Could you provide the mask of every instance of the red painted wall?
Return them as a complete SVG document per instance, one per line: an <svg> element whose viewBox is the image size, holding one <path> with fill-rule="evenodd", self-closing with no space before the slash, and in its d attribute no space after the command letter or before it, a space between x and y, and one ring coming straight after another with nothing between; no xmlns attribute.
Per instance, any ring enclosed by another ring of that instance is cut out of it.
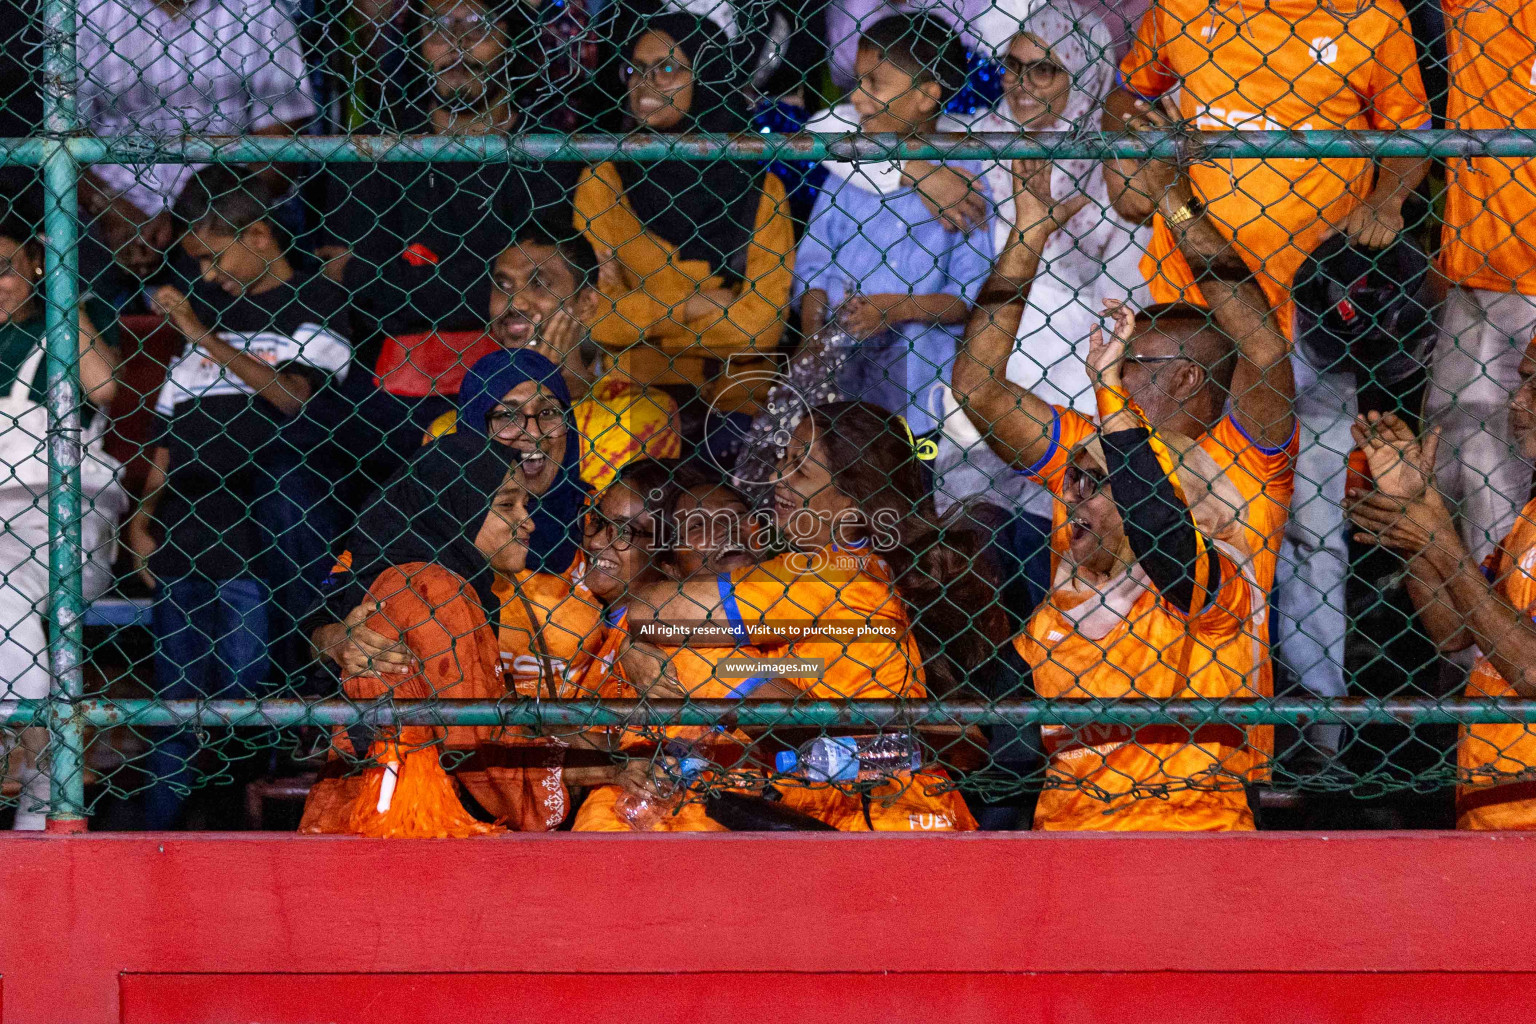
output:
<svg viewBox="0 0 1536 1024"><path fill-rule="evenodd" d="M465 841L385 841L264 835L0 836L0 969L4 1022L307 1022L630 1021L743 1022L854 1019L889 1022L1288 1021L1523 1021L1536 1003L1536 835L1255 833L1246 835L692 836L527 836Z"/></svg>

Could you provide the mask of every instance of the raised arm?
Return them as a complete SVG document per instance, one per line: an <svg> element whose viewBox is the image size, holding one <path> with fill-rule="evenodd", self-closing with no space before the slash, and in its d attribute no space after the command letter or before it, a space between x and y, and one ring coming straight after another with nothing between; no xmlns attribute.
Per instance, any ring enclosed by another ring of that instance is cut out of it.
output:
<svg viewBox="0 0 1536 1024"><path fill-rule="evenodd" d="M1466 649L1474 642L1436 565L1423 555L1430 536L1418 523L1404 520L1410 498L1421 496L1429 484L1422 467L1424 456L1413 430L1395 414L1359 415L1351 428L1356 445L1369 458L1374 489L1352 491L1347 494L1349 514L1359 531L1354 537L1365 544L1379 542L1395 548L1408 559L1405 587L1417 611L1420 625L1442 652L1450 653Z"/></svg>
<svg viewBox="0 0 1536 1024"><path fill-rule="evenodd" d="M1028 296L1046 243L1054 232L1088 202L1085 195L1059 201L1050 196L1050 164L1042 161L1014 162L1016 226L978 296L957 355L951 381L955 399L998 457L1020 470L1036 465L1050 452L1057 414L1053 407L1005 376Z"/></svg>
<svg viewBox="0 0 1536 1024"><path fill-rule="evenodd" d="M1143 224L1150 221L1156 209L1156 202L1152 190L1141 175L1146 163L1132 159L1111 158L1104 162L1103 171L1110 203L1119 215L1132 224ZM1106 97L1101 125L1106 133L1115 134L1137 128L1133 121L1146 107L1145 102L1124 87L1117 87Z"/></svg>
<svg viewBox="0 0 1536 1024"><path fill-rule="evenodd" d="M1148 162L1142 172L1158 211L1170 228L1218 326L1237 345L1238 357L1230 388L1232 415L1249 439L1264 447L1278 450L1289 443L1295 430L1294 406L1295 388L1289 345L1266 296L1250 267L1212 222L1185 175L1167 163ZM1141 119L1155 128L1170 125L1169 116L1147 109Z"/></svg>
<svg viewBox="0 0 1536 1024"><path fill-rule="evenodd" d="M1201 537L1192 515L1157 457L1150 428L1130 406L1121 377L1121 367L1135 315L1123 305L1114 310L1118 330L1107 342L1096 327L1092 333L1088 360L1102 423L1101 438L1110 490L1133 553L1165 602L1187 615L1203 608L1222 571L1215 548Z"/></svg>

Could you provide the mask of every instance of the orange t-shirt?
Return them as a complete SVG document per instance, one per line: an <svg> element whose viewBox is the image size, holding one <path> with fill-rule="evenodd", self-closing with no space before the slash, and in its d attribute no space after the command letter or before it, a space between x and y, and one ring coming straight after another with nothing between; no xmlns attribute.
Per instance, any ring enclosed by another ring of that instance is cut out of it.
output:
<svg viewBox="0 0 1536 1024"><path fill-rule="evenodd" d="M607 699L632 699L638 696L615 661L628 635L627 606L618 606L605 613L598 642L583 652L576 667L575 684L580 696L595 696ZM596 786L586 796L571 827L575 832L626 832L629 826L618 817L616 805L623 791L619 784ZM672 736L708 742L709 729L705 727L638 728L618 730L619 749L648 747ZM700 799L687 800L675 814L662 817L656 831L669 832L725 831L724 827L709 818ZM696 676L704 659L683 659L674 657L680 679L701 699L726 696ZM710 761L727 768L735 768L741 757L740 743L732 736L718 743L708 743Z"/></svg>
<svg viewBox="0 0 1536 1024"><path fill-rule="evenodd" d="M1536 725L1508 723L1462 726L1458 748L1458 769L1466 783L1457 788L1458 828L1472 830L1536 830ZM1524 614L1536 615L1536 500L1526 505L1502 544L1489 557L1484 568L1501 596ZM1479 650L1464 694L1470 698L1518 698L1518 694Z"/></svg>
<svg viewBox="0 0 1536 1024"><path fill-rule="evenodd" d="M1299 426L1284 447L1270 448L1253 442L1231 414L1226 415L1195 441L1226 473L1245 501L1239 515L1250 562L1240 567L1264 596L1272 591L1294 486L1294 466L1299 444ZM1054 406L1055 417L1051 450L1025 472L1060 498L1064 471L1074 450L1097 431L1097 424L1074 410ZM1254 608L1251 632L1259 653L1250 696L1273 697L1273 671L1268 642L1268 601ZM1265 780L1274 743L1273 726L1255 726L1247 728L1251 781ZM1065 550L1066 504L1058 499L1053 508L1053 552Z"/></svg>
<svg viewBox="0 0 1536 1024"><path fill-rule="evenodd" d="M1441 266L1449 280L1473 288L1536 294L1536 166L1529 157L1478 157L1448 161ZM1448 128L1473 129L1536 129L1536 9L1520 0L1444 0L1449 58Z"/></svg>
<svg viewBox="0 0 1536 1024"><path fill-rule="evenodd" d="M526 570L516 574L517 587L499 575L493 590L500 603L499 634L503 670L510 690L521 696L564 700L577 695L572 676L573 668L579 669L579 654L586 646L600 643L602 635L598 628L603 614L599 602L581 582L586 570L585 557L578 557L567 572L560 575ZM556 695L540 689L546 655L556 678ZM532 641L536 635L540 642L536 647Z"/></svg>
<svg viewBox="0 0 1536 1024"><path fill-rule="evenodd" d="M1430 116L1406 13L1396 0L1324 4L1311 0L1243 0L1219 5L1202 0L1154 0L1120 66L1127 88L1150 99L1179 86L1179 113L1201 130L1417 129L1429 126ZM1306 255L1372 186L1372 161L1365 159L1218 159L1190 167L1191 183L1221 232L1234 239L1290 332L1289 286ZM1155 302L1202 301L1170 231L1159 215L1142 267Z"/></svg>
<svg viewBox="0 0 1536 1024"><path fill-rule="evenodd" d="M806 638L758 646L764 656L821 659L825 668L819 677L798 680L809 698L821 700L919 698L927 696L918 644L908 629L908 616L891 581L889 565L876 554L828 547L812 554L792 553L721 579L727 612L738 621L821 627ZM933 831L974 830L977 826L958 791L946 789L948 778L942 769L924 769L915 773L901 773L864 794L825 784L777 780L785 806L806 813L844 831ZM879 631L848 639L837 636L837 631L868 623Z"/></svg>
<svg viewBox="0 0 1536 1024"><path fill-rule="evenodd" d="M1060 590L1037 609L1015 646L1032 671L1033 686L1041 698L1114 698L1130 700L1258 696L1257 674L1266 654L1255 628L1264 611L1264 596L1223 548L1217 548L1222 573L1219 581L1200 580L1200 589L1216 588L1204 609L1190 617L1167 605L1150 585L1137 596L1128 613L1098 640L1081 633ZM1173 724L1132 728L1110 724L1046 726L1041 730L1049 760L1047 782L1036 808L1034 828L1050 830L1146 830L1209 831L1253 828L1244 786L1252 764L1243 728L1215 723L1200 726Z"/></svg>

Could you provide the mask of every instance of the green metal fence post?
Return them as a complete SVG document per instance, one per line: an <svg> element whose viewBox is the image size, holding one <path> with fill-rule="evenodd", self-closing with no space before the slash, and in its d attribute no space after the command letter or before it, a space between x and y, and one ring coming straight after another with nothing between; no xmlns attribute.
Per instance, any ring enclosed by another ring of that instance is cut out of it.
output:
<svg viewBox="0 0 1536 1024"><path fill-rule="evenodd" d="M50 655L51 690L49 760L51 779L48 831L80 832L86 827L83 770L84 722L74 715L74 704L82 695L82 571L78 338L78 241L77 204L78 166L67 144L76 127L76 0L43 0L42 11L44 37L43 72L44 129L43 156L46 312L45 316L49 483Z"/></svg>

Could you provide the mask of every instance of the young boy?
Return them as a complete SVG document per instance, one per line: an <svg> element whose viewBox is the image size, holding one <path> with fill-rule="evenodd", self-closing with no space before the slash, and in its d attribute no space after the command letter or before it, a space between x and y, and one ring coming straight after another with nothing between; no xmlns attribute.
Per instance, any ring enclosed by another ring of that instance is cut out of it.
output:
<svg viewBox="0 0 1536 1024"><path fill-rule="evenodd" d="M864 399L906 416L915 436L936 430L944 418L942 395L968 309L990 271L993 255L989 219L966 233L952 231L930 213L919 195L889 164L857 165L828 161L829 176L815 204L795 265L805 335L820 330L832 314L860 344L838 375L838 387L850 399ZM964 52L954 32L943 21L926 14L896 14L878 21L861 36L857 57L858 85L851 102L862 132L889 133L901 138L933 132L946 100L965 80ZM957 162L949 165L974 174L978 191L985 191L980 167Z"/></svg>
<svg viewBox="0 0 1536 1024"><path fill-rule="evenodd" d="M327 539L311 520L322 484L305 462L312 444L298 418L308 401L347 371L351 349L345 338L345 299L338 286L318 274L302 277L288 261L267 214L268 200L260 185L217 167L200 172L176 203L175 214L188 228L180 244L202 271L187 295L171 285L154 290L152 301L186 340L185 349L172 362L155 408L157 423L144 499L125 532L141 576L157 591L153 618L158 686L163 697L256 696L267 681L270 645L282 630L274 611L295 612L283 598L273 602L273 589L293 584L327 555ZM181 802L163 780L149 795L149 828L169 827ZM150 769L160 780L184 770L174 738L157 744L154 756L172 763Z"/></svg>

